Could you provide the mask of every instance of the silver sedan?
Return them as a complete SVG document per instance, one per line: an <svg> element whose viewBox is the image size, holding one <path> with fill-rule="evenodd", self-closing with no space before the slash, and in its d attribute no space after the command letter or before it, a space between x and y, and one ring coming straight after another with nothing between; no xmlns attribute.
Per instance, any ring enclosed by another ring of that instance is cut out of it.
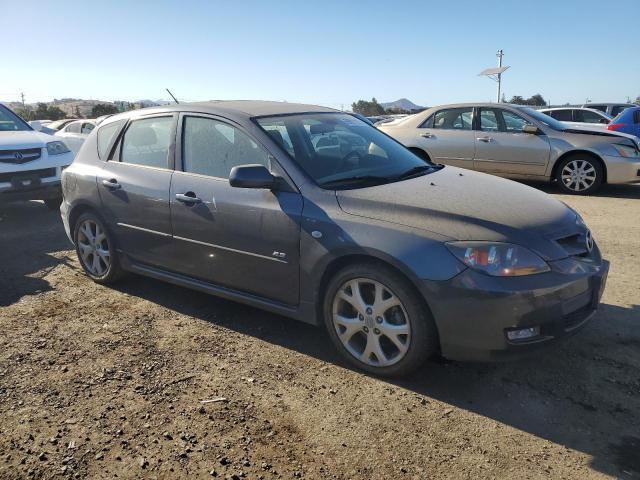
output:
<svg viewBox="0 0 640 480"><path fill-rule="evenodd" d="M451 165L517 179L555 181L566 193L589 194L595 192L603 183L618 184L640 182L640 148L637 138L630 135L605 131L591 131L570 127L534 109L517 105L488 103L484 104L456 104L435 107L401 120L381 125L379 129L396 139L422 158L437 163Z"/></svg>

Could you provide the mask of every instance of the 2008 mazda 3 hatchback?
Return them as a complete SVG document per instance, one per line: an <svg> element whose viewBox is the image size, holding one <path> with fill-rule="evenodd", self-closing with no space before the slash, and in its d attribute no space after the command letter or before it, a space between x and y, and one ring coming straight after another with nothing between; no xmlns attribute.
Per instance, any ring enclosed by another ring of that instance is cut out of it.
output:
<svg viewBox="0 0 640 480"><path fill-rule="evenodd" d="M453 167L426 163L390 137L351 115L323 107L274 102L236 101L178 105L135 111L110 117L91 133L63 178L62 219L86 274L99 283L113 282L126 270L235 300L326 328L338 351L355 366L378 375L404 375L435 353L460 360L493 359L516 355L573 333L593 316L602 294L608 269L586 225L575 211L540 191L505 179Z"/></svg>

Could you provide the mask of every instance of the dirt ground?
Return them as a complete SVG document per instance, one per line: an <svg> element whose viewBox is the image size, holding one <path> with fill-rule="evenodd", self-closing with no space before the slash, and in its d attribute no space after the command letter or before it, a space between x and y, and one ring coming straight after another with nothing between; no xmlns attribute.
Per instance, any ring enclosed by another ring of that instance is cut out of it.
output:
<svg viewBox="0 0 640 480"><path fill-rule="evenodd" d="M57 215L39 203L17 204L0 210L0 478L330 478L334 479L553 478L640 478L640 187L607 188L598 196L586 198L557 195L552 188L539 186L576 208L590 226L611 268L602 307L594 320L577 336L528 360L506 364L465 364L434 360L410 378L399 381L380 380L348 368L337 357L323 331L275 315L146 278L131 276L114 288L96 285L83 275Z"/></svg>

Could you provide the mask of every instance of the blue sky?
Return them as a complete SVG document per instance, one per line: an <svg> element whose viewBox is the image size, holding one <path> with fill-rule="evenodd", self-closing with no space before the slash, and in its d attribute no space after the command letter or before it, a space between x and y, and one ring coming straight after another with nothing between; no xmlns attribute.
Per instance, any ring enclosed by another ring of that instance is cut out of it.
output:
<svg viewBox="0 0 640 480"><path fill-rule="evenodd" d="M0 100L17 100L23 91L28 102L66 97L127 100L167 98L166 86L184 100L251 98L313 103L339 107L365 97L387 102L404 96L422 106L448 102L493 100L496 84L476 74L496 63L496 49L505 49L504 63L512 68L504 75L503 90L506 96L541 94L553 103L593 101L622 101L640 95L640 46L637 23L640 18L640 0L594 1L416 1L389 0L371 1L296 0L246 1L56 1L0 0L0 30L4 42L0 54Z"/></svg>

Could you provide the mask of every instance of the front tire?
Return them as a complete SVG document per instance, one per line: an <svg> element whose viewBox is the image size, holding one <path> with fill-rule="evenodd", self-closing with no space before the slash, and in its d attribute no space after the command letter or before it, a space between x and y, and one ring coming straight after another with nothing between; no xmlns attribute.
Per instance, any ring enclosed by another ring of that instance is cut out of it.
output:
<svg viewBox="0 0 640 480"><path fill-rule="evenodd" d="M94 281L101 284L108 284L117 281L123 274L116 252L114 239L100 218L92 212L86 212L81 215L75 223L74 234L74 241L79 261L86 274Z"/></svg>
<svg viewBox="0 0 640 480"><path fill-rule="evenodd" d="M604 179L604 171L601 163L592 156L581 154L574 154L561 161L556 171L556 181L562 191L565 193L581 195L588 195L593 193L599 189Z"/></svg>
<svg viewBox="0 0 640 480"><path fill-rule="evenodd" d="M422 365L426 359L437 352L439 344L437 330L430 313L410 282L397 272L383 265L363 263L347 267L336 274L328 284L323 305L323 317L330 337L343 358L356 367L376 375L390 377L407 375Z"/></svg>

